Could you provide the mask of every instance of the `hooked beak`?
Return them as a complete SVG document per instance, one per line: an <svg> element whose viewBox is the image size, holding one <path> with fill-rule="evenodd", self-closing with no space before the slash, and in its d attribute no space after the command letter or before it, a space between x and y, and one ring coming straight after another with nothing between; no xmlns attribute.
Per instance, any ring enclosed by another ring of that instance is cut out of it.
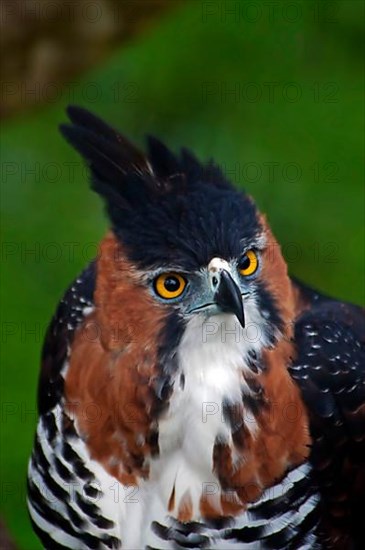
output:
<svg viewBox="0 0 365 550"><path fill-rule="evenodd" d="M223 312L231 313L235 314L242 327L245 328L245 321L243 303L241 292L239 288L229 273L223 269L220 275L220 283L217 291L215 295L215 303L220 307Z"/></svg>

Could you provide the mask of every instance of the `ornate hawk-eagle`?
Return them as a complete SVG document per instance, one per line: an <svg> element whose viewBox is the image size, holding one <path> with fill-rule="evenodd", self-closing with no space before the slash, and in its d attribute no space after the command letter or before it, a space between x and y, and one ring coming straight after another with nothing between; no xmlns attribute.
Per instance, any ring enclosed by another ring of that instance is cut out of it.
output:
<svg viewBox="0 0 365 550"><path fill-rule="evenodd" d="M120 134L83 108L69 107L70 124L61 126L62 133L84 158L90 168L92 189L103 197L111 225L96 258L72 284L59 305L46 336L38 392L39 419L28 475L28 507L35 531L46 549L277 549L365 549L364 521L365 473L365 346L364 314L361 308L321 295L289 277L283 256L266 220L251 197L233 187L214 163L202 164L186 149L176 156L155 138L148 139L148 154L144 156Z"/></svg>

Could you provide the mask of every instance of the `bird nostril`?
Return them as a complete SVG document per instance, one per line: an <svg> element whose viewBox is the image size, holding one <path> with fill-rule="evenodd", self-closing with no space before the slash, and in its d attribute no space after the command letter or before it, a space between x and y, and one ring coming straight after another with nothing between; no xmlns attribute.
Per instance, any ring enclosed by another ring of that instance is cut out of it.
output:
<svg viewBox="0 0 365 550"><path fill-rule="evenodd" d="M213 276L212 280L213 286L217 286L218 282L218 280L216 276Z"/></svg>

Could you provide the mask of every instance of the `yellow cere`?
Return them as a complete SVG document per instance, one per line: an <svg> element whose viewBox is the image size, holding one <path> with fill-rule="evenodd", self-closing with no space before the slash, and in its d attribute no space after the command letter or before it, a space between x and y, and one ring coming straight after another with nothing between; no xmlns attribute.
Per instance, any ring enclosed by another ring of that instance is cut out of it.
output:
<svg viewBox="0 0 365 550"><path fill-rule="evenodd" d="M159 296L165 299L171 299L179 297L183 292L186 286L186 280L180 274L176 273L166 273L158 276L155 282L155 290Z"/></svg>

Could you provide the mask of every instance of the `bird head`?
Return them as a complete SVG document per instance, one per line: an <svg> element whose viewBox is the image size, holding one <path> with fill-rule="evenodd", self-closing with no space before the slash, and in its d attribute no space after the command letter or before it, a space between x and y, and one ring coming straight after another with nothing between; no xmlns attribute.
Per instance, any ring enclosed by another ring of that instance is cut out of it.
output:
<svg viewBox="0 0 365 550"><path fill-rule="evenodd" d="M98 118L82 108L69 107L68 112L72 125L61 125L62 134L81 154L89 165L92 177L92 189L103 197L113 232L137 275L138 283L165 312L178 319L181 325L201 328L204 323L224 320L241 325L243 337L250 340L246 332L255 327L253 332L262 345L271 346L286 327L290 314L288 310L290 287L283 258L265 219L260 213L251 197L233 187L213 161L203 165L185 148L176 156L156 138L148 137L148 155L143 155L126 139Z"/></svg>

